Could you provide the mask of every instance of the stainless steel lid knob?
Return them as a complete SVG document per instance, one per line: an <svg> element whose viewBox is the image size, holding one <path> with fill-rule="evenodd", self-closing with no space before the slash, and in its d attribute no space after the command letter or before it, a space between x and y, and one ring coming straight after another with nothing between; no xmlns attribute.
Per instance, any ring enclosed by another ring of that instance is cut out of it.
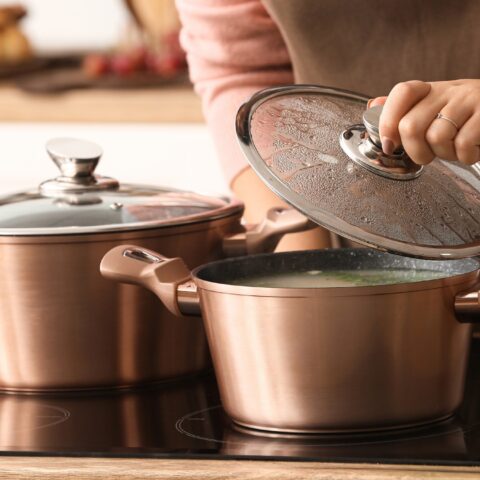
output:
<svg viewBox="0 0 480 480"><path fill-rule="evenodd" d="M94 143L88 141L70 138L56 138L47 142L46 147L47 152L60 170L63 176L68 178L83 177L93 177L93 173L103 153L101 147Z"/></svg>
<svg viewBox="0 0 480 480"><path fill-rule="evenodd" d="M382 149L379 130L379 122L383 106L374 106L363 113L363 124L353 125L341 133L340 138L340 143L343 150L354 162L374 173L390 179L399 180L410 180L418 177L423 172L423 167L414 163L407 155L402 148L397 149L392 155L387 155Z"/></svg>
<svg viewBox="0 0 480 480"><path fill-rule="evenodd" d="M374 106L364 111L363 118L363 123L368 133L369 138L374 144L380 148L382 148L381 142L380 138L379 127L380 116L384 106Z"/></svg>
<svg viewBox="0 0 480 480"><path fill-rule="evenodd" d="M46 150L61 172L61 176L44 182L39 186L43 194L56 196L64 194L76 194L101 190L112 189L116 189L120 186L117 180L107 177L102 177L94 174L95 169L103 153L101 147L94 143L85 140L70 138L55 138L46 143Z"/></svg>

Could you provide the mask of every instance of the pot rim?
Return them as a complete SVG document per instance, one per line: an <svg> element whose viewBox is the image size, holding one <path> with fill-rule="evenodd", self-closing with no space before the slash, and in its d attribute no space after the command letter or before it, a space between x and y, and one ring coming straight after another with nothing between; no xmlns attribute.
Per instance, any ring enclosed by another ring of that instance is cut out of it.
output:
<svg viewBox="0 0 480 480"><path fill-rule="evenodd" d="M463 286L465 290L477 285L480 289L480 259L471 259L450 260L448 261L469 262L477 263L477 268L464 272L436 279L385 285L344 287L312 288L292 288L258 287L236 285L211 281L199 278L199 274L205 269L214 265L219 265L231 262L240 262L245 259L284 255L294 252L275 253L251 255L232 259L225 259L213 261L195 268L192 272L193 279L199 289L220 293L235 295L255 297L309 298L314 297L342 297L382 295L431 290L454 286L458 288ZM331 251L336 249L323 249L325 250L312 250L304 252L322 252ZM338 249L346 252L354 250L362 251L367 249ZM371 250L377 254L389 254L381 251Z"/></svg>
<svg viewBox="0 0 480 480"><path fill-rule="evenodd" d="M95 242L108 242L115 240L125 242L133 242L138 239L157 237L168 237L183 234L209 230L225 224L236 219L240 222L242 212L240 210L231 212L227 216L222 216L218 218L198 221L194 223L190 223L179 225L170 225L154 227L146 229L91 233L47 235L14 235L4 236L0 235L0 245L6 244L15 245L29 245L77 243L81 244Z"/></svg>

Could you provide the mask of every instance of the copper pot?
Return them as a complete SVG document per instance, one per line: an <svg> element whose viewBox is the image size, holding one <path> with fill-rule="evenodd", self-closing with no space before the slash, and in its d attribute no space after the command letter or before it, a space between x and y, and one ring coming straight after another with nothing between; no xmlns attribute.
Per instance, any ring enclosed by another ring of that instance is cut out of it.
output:
<svg viewBox="0 0 480 480"><path fill-rule="evenodd" d="M195 373L211 366L206 339L201 322L186 318L175 318L146 290L105 281L98 272L99 261L109 249L126 242L133 242L146 248L159 249L172 256L181 255L191 268L228 254L272 249L283 233L309 227L306 219L296 212L272 211L262 224L247 230L240 224L243 206L239 201L151 187L119 184L113 179L94 175L93 171L101 153L101 148L88 142L59 138L48 144L48 151L63 173L56 179L45 182L37 190L0 198L0 261L3 273L0 277L0 352L0 389L20 391L122 387Z"/></svg>
<svg viewBox="0 0 480 480"><path fill-rule="evenodd" d="M155 293L171 311L180 314L196 313L200 305L224 408L228 415L239 425L273 431L298 432L348 431L378 429L426 423L452 415L462 399L471 331L469 321L480 314L479 295L479 261L471 259L440 262L406 258L367 249L314 251L261 255L217 261L195 269L191 275L181 258L167 259L158 254L135 246L123 245L112 249L102 260L101 271L104 276L118 281L143 285ZM439 279L377 286L320 288L270 288L233 285L234 280L258 273L288 272L332 268L375 268L434 269L445 273Z"/></svg>

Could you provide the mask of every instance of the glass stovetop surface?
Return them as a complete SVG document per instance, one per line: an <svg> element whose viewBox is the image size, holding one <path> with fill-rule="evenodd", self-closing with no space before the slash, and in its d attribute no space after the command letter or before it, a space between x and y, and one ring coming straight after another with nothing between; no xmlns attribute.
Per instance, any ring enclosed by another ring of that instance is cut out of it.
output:
<svg viewBox="0 0 480 480"><path fill-rule="evenodd" d="M422 427L380 433L307 435L275 435L239 428L232 424L222 410L213 374L126 392L52 395L0 395L0 455L22 455L179 458L261 459L412 464L463 465L480 465L480 340L473 340L464 400L456 415L442 422Z"/></svg>

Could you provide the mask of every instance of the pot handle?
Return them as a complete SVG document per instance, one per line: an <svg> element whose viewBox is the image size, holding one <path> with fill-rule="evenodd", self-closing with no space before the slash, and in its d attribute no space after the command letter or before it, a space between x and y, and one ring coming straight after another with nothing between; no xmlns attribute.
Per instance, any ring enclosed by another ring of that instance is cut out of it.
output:
<svg viewBox="0 0 480 480"><path fill-rule="evenodd" d="M455 300L455 308L456 316L459 321L463 323L480 323L480 286L477 285L476 290L467 292L463 292L456 295Z"/></svg>
<svg viewBox="0 0 480 480"><path fill-rule="evenodd" d="M200 311L196 287L192 279L190 271L181 258L167 258L153 251L141 247L130 245L122 245L113 248L104 255L100 265L100 271L103 277L119 282L139 285L149 289L158 296L168 310L177 316L186 315L199 315Z"/></svg>
<svg viewBox="0 0 480 480"><path fill-rule="evenodd" d="M247 226L244 232L238 233L225 237L223 241L223 249L226 256L238 256L259 253L273 252L278 243L285 234L310 230L318 226L313 222L296 210L291 208L274 207L269 210L264 220L259 224L251 226Z"/></svg>

